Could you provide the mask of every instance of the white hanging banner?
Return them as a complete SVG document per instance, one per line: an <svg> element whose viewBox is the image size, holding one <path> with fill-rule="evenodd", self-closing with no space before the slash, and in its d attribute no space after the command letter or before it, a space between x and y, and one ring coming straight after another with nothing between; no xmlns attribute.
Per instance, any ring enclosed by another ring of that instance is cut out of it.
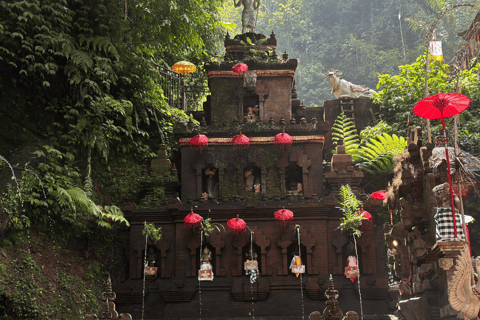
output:
<svg viewBox="0 0 480 320"><path fill-rule="evenodd" d="M440 41L430 41L429 44L429 48L431 60L432 59L436 61L443 61L442 44L442 42Z"/></svg>

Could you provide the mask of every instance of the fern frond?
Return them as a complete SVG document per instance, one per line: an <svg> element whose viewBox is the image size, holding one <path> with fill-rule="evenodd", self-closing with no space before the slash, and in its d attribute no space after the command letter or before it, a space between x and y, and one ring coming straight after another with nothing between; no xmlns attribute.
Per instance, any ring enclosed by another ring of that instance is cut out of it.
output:
<svg viewBox="0 0 480 320"><path fill-rule="evenodd" d="M360 160L365 171L375 174L380 174L392 172L394 167L393 157L402 154L407 144L406 140L402 137L398 137L397 135L390 135L385 133L371 139L365 145L358 149L357 155Z"/></svg>

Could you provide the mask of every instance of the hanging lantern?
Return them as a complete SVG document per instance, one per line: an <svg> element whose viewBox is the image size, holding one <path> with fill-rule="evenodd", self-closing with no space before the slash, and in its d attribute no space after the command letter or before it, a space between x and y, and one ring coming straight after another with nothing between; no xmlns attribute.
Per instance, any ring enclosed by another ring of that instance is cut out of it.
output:
<svg viewBox="0 0 480 320"><path fill-rule="evenodd" d="M281 146L282 148L282 150L291 146L293 142L293 140L291 136L287 134L283 131L282 133L276 135L274 139L274 145Z"/></svg>
<svg viewBox="0 0 480 320"><path fill-rule="evenodd" d="M294 215L292 211L288 210L286 210L283 206L283 209L279 210L274 213L275 219L276 220L282 222L283 222L284 228L288 223L292 223L294 219Z"/></svg>
<svg viewBox="0 0 480 320"><path fill-rule="evenodd" d="M172 67L173 71L174 71L178 73L184 74L188 73L192 73L196 71L196 67L194 64L187 61L182 61L175 63Z"/></svg>
<svg viewBox="0 0 480 320"><path fill-rule="evenodd" d="M245 74L248 70L248 66L246 64L242 63L238 63L232 67L232 72L237 75L241 76Z"/></svg>
<svg viewBox="0 0 480 320"><path fill-rule="evenodd" d="M201 155L202 150L207 147L208 147L208 137L199 133L198 134L190 139L190 147L195 150L199 150Z"/></svg>
<svg viewBox="0 0 480 320"><path fill-rule="evenodd" d="M199 215L193 212L193 209L191 209L191 213L188 214L184 219L184 226L191 229L198 227L201 225L203 218Z"/></svg>
<svg viewBox="0 0 480 320"><path fill-rule="evenodd" d="M381 191L377 191L370 194L370 197L374 199L385 200L387 197L386 190L379 190Z"/></svg>
<svg viewBox="0 0 480 320"><path fill-rule="evenodd" d="M246 222L242 219L239 218L239 215L237 215L237 218L230 219L227 223L227 228L232 232L237 234L241 234L247 231Z"/></svg>
<svg viewBox="0 0 480 320"><path fill-rule="evenodd" d="M250 139L246 136L244 135L240 132L240 134L239 135L235 135L232 139L232 141L234 148L242 150L248 148L249 146Z"/></svg>

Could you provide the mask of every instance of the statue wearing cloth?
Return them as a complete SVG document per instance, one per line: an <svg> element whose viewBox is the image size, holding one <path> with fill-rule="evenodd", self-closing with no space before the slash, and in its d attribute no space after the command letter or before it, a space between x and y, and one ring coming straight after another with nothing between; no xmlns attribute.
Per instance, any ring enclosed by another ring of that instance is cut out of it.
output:
<svg viewBox="0 0 480 320"><path fill-rule="evenodd" d="M239 7L243 4L244 8L242 14L242 33L245 33L246 30L249 29L253 32L255 32L255 25L256 23L255 12L258 8L260 4L260 0L238 0L238 3L234 2L235 7Z"/></svg>

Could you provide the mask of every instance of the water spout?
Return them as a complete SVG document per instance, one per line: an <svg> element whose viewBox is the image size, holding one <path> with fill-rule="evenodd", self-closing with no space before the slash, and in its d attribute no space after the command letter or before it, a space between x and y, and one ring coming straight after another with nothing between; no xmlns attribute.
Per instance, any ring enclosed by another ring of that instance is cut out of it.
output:
<svg viewBox="0 0 480 320"><path fill-rule="evenodd" d="M23 202L19 185L13 169L13 168L9 162L4 157L0 155L0 159L6 162L8 166L9 166L12 173L12 175L16 184L17 189L21 205L22 209L23 207Z"/></svg>

